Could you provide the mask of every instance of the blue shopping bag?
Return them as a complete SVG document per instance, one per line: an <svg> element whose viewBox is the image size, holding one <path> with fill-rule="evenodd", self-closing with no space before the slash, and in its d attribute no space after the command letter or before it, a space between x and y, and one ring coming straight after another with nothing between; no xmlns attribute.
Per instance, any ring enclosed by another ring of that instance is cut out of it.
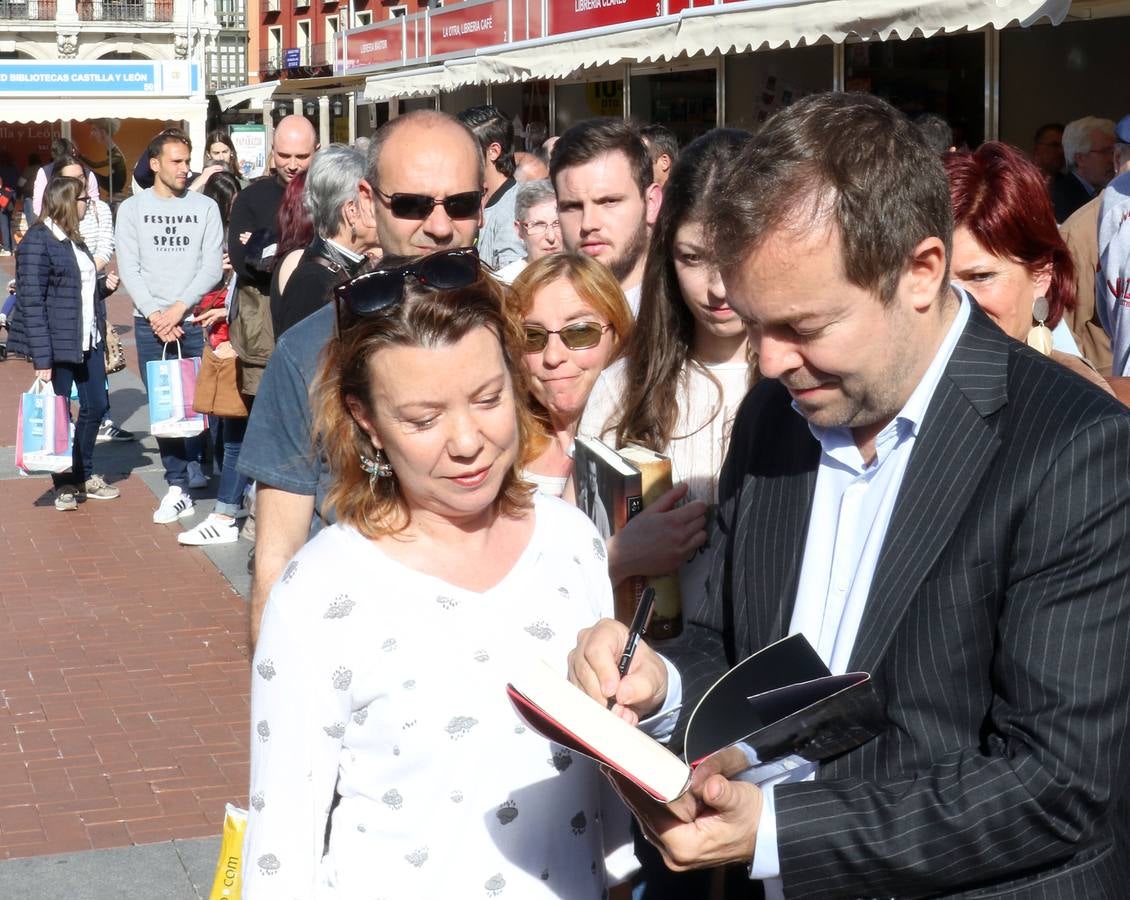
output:
<svg viewBox="0 0 1130 900"><path fill-rule="evenodd" d="M30 389L20 397L15 458L15 465L26 473L38 472L63 473L71 470L72 463L72 431L68 397L56 395L50 384L37 378Z"/></svg>
<svg viewBox="0 0 1130 900"><path fill-rule="evenodd" d="M207 429L207 417L194 411L193 404L197 377L201 362L200 357L184 358L180 356L180 344L177 340L177 359L166 359L163 351L161 360L151 360L147 362L147 373L150 428L150 434L161 437L190 437L201 433Z"/></svg>

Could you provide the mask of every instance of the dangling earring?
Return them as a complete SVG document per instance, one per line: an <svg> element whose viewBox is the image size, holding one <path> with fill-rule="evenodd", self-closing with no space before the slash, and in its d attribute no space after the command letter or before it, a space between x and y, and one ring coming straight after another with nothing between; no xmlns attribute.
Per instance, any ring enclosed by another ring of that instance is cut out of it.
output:
<svg viewBox="0 0 1130 900"><path fill-rule="evenodd" d="M1038 323L1030 329L1026 339L1027 345L1046 356L1050 355L1053 348L1053 336L1051 330L1046 326L1045 322L1050 313L1050 306L1046 297L1040 296L1034 299L1032 309L1032 318Z"/></svg>
<svg viewBox="0 0 1130 900"><path fill-rule="evenodd" d="M377 479L393 477L394 472L382 449L378 448L375 451L375 456L371 458L363 454L360 455L360 468L369 475L370 488L374 490Z"/></svg>

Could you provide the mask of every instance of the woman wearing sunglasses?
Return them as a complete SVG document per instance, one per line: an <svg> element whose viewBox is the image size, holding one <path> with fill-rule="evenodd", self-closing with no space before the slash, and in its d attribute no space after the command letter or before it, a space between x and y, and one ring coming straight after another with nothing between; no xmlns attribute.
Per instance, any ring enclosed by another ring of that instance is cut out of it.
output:
<svg viewBox="0 0 1130 900"><path fill-rule="evenodd" d="M327 345L316 401L316 425L333 479L327 500L337 517L289 562L266 607L252 673L251 809L245 846L244 897L541 897L600 898L606 886L605 850L617 822L626 835L627 817L620 806L604 807L604 780L592 765L526 730L508 702L505 686L522 659L542 658L563 673L577 630L611 611L612 602L602 546L593 527L574 507L532 491L521 475L532 424L526 402L520 329L503 312L501 287L479 267L474 251L445 251L402 266L386 265L338 289L339 332Z"/></svg>
<svg viewBox="0 0 1130 900"><path fill-rule="evenodd" d="M530 376L531 404L538 427L533 444L535 458L528 464L525 475L540 491L561 497L572 469L571 446L593 387L604 368L618 356L632 328L632 314L617 280L606 267L581 254L552 254L529 265L515 281L507 300L510 315L524 330L524 364Z"/></svg>

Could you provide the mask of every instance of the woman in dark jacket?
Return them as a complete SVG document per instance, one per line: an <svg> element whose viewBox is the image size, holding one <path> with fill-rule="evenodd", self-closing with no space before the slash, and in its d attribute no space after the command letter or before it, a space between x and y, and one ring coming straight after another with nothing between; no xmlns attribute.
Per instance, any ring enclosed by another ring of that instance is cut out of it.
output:
<svg viewBox="0 0 1130 900"><path fill-rule="evenodd" d="M51 382L56 395L70 396L72 385L78 386L79 410L73 439L71 472L53 476L56 508L63 511L76 509L79 498L102 500L118 498L120 491L93 473L92 458L99 426L108 407L104 347L106 320L105 302L93 259L81 239L79 227L88 199L86 185L78 179L56 176L45 189L41 221L30 229L17 248L17 303L12 322L9 350L31 358L38 379ZM105 282L107 292L117 288L117 274L110 274Z"/></svg>

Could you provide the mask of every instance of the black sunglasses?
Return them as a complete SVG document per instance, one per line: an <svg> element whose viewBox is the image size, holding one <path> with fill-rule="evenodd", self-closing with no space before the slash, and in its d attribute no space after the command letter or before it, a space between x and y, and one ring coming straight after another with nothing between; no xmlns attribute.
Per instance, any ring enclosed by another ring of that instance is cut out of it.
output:
<svg viewBox="0 0 1130 900"><path fill-rule="evenodd" d="M542 326L528 324L524 326L525 336L525 352L531 353L544 351L550 335L557 334L565 346L571 350L589 349L599 344L605 331L613 326L586 321L573 323L558 330L548 330Z"/></svg>
<svg viewBox="0 0 1130 900"><path fill-rule="evenodd" d="M483 194L481 190L453 194L441 199L427 195L410 193L398 193L388 194L377 188L377 194L389 207L394 217L402 219L423 220L430 216L435 206L442 205L447 215L453 219L464 219L475 218L479 215Z"/></svg>
<svg viewBox="0 0 1130 900"><path fill-rule="evenodd" d="M401 303L406 279L410 277L420 284L436 290L452 290L471 286L480 276L481 269L477 252L472 248L462 248L437 252L399 266L379 268L361 275L335 288L335 295L339 303L356 316L367 316Z"/></svg>

